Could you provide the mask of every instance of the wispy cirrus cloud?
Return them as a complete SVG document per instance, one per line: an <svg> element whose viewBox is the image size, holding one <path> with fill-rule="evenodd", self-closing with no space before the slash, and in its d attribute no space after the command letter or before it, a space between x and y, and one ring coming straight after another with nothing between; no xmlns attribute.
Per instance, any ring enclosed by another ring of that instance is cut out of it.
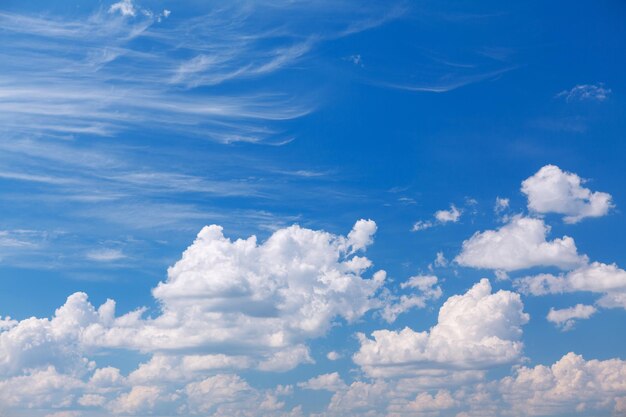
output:
<svg viewBox="0 0 626 417"><path fill-rule="evenodd" d="M208 139L220 142L262 142L270 138L284 138L282 122L304 116L316 107L315 99L274 82L265 83L264 87L244 85L246 80L268 76L292 67L323 41L349 35L383 23L390 18L374 20L372 14L380 8L365 7L354 16L354 7L346 5L307 6L299 3L280 4L288 9L290 19L281 19L282 13L267 14L269 10L275 11L276 4L238 2L210 7L200 16L171 18L169 10L157 12L142 8L129 1L122 1L78 19L0 12L0 23L7 41L1 49L0 107L3 130L14 133L66 136L81 135L111 136L120 132L140 128ZM306 22L313 16L323 16L337 11L335 23L318 27ZM229 82L233 88L226 90L216 87Z"/></svg>
<svg viewBox="0 0 626 417"><path fill-rule="evenodd" d="M575 86L568 90L563 90L556 95L557 98L562 98L567 102L594 101L601 102L607 100L611 93L611 89L606 87L601 83L596 84L580 84Z"/></svg>

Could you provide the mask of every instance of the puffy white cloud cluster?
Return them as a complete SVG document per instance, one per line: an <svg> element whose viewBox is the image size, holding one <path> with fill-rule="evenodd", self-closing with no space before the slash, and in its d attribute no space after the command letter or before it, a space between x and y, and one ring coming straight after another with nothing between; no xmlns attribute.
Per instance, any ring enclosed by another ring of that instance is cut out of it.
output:
<svg viewBox="0 0 626 417"><path fill-rule="evenodd" d="M565 223L576 223L587 217L598 217L606 215L613 206L611 194L603 192L594 192L582 186L584 182L579 176L573 173L562 171L559 167L552 165L546 165L532 176L522 182L521 190L528 197L528 208L535 213L554 213L563 214Z"/></svg>
<svg viewBox="0 0 626 417"><path fill-rule="evenodd" d="M216 415L251 415L260 410L279 410L284 405L271 394L253 390L235 376L215 373L247 368L256 368L263 371L284 371L312 361L306 342L325 333L338 320L354 321L370 310L383 306L377 294L386 279L382 270L367 278L362 275L373 264L366 257L354 255L373 242L376 224L369 220L360 220L346 237L294 226L279 230L259 245L254 237L232 241L224 236L219 226L205 227L179 260L168 272L168 278L152 291L161 308L159 316L144 318L145 308L119 316L115 315L115 301L109 300L96 309L84 293L75 293L48 319L31 318L19 321L6 318L0 320L0 383L4 388L0 396L4 407L99 407L115 414L143 414L161 407L179 407L192 413L212 413ZM89 357L108 348L123 348L153 354L125 378L115 368L99 368ZM235 403L240 409L243 397L255 399L244 414L225 404ZM207 390L229 391L223 397L217 396L210 406L206 405Z"/></svg>
<svg viewBox="0 0 626 417"><path fill-rule="evenodd" d="M522 353L521 328L529 319L529 315L523 312L523 305L518 294L507 291L492 292L489 280L483 279L464 294L450 297L443 305L440 310L437 324L428 331L420 332L407 328L400 331L380 330L374 331L371 339L362 334L359 337L361 347L352 358L363 370L367 374L373 377L388 377L400 375L415 375L426 374L433 371L460 370L478 370L499 364L510 363L520 359Z"/></svg>
<svg viewBox="0 0 626 417"><path fill-rule="evenodd" d="M514 376L504 378L498 385L504 401L513 407L513 411L521 415L563 415L588 410L593 412L606 411L624 412L618 408L622 405L622 399L626 394L626 362L618 359L612 359L603 361L595 360L586 361L582 356L572 353L568 353L550 367L540 365L530 368L525 367L519 368Z"/></svg>
<svg viewBox="0 0 626 417"><path fill-rule="evenodd" d="M563 269L568 269L585 264L587 260L586 256L578 254L575 242L571 237L565 236L548 241L547 235L551 229L541 219L519 216L515 216L506 224L496 230L489 230L476 233L463 243L461 253L454 259L458 264L469 267L511 271L540 266L553 266Z"/></svg>
<svg viewBox="0 0 626 417"><path fill-rule="evenodd" d="M293 226L278 230L262 244L257 243L256 237L232 241L224 236L220 226L206 226L176 264L169 269L167 281L160 283L153 291L155 298L162 304L162 316L146 323L141 331L146 333L142 339L158 344L153 348L193 348L199 346L223 350L221 346L236 345L240 349L256 351L292 348L311 338L323 335L338 317L352 322L379 304L374 295L384 282L385 274L381 270L368 280L361 275L373 264L368 258L351 255L356 251L365 249L372 241L377 227L373 221L359 220L347 237Z"/></svg>
<svg viewBox="0 0 626 417"><path fill-rule="evenodd" d="M587 361L583 357L570 352L550 366L538 365L532 367L518 367L513 370L512 375L486 382L478 382L459 379L440 384L433 378L424 383L424 379L412 378L359 380L346 385L337 373L321 375L300 385L306 389L322 389L334 392L326 410L312 416L319 417L374 416L395 417L424 416L455 416L460 417L517 415L538 416L587 415L621 415L625 410L626 400L626 361L616 359Z"/></svg>

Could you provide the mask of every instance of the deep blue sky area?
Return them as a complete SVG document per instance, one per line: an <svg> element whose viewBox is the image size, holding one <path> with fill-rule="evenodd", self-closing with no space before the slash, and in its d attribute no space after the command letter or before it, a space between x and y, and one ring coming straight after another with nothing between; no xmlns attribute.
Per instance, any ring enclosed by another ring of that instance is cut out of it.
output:
<svg viewBox="0 0 626 417"><path fill-rule="evenodd" d="M626 411L626 271L626 168L626 4L622 1L478 1L161 1L8 1L0 7L0 416L92 417L108 415L302 416L622 416ZM115 314L97 309L109 299L116 301Z"/></svg>

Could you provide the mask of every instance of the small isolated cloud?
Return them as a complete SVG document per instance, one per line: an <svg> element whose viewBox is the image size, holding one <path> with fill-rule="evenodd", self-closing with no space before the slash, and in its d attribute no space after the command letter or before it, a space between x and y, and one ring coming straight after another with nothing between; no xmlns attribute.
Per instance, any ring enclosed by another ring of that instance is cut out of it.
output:
<svg viewBox="0 0 626 417"><path fill-rule="evenodd" d="M563 214L565 223L576 223L587 217L600 217L606 215L613 206L611 194L603 192L594 192L582 186L584 180L574 173L563 171L558 167L553 165L546 165L535 174L522 182L521 191L528 197L528 208L534 212L542 214L551 213Z"/></svg>
<svg viewBox="0 0 626 417"><path fill-rule="evenodd" d="M558 309L558 310L551 308L547 316L547 320L553 323L559 327L564 331L567 331L572 329L577 319L589 319L597 310L594 306L588 305L578 304L572 308Z"/></svg>
<svg viewBox="0 0 626 417"><path fill-rule="evenodd" d="M463 212L453 205L451 205L449 210L440 210L436 211L434 215L435 221L419 221L415 222L411 230L412 231L418 231L427 229L433 227L437 225L443 225L450 222L454 223L458 222Z"/></svg>
<svg viewBox="0 0 626 417"><path fill-rule="evenodd" d="M498 215L499 215L508 209L510 204L510 200L507 198L496 197L496 199L494 207L494 212Z"/></svg>
<svg viewBox="0 0 626 417"><path fill-rule="evenodd" d="M342 355L335 351L329 351L326 356L328 360L334 361L339 359L343 356Z"/></svg>
<svg viewBox="0 0 626 417"><path fill-rule="evenodd" d="M361 67L365 66L363 64L362 58L360 54L353 54L345 59L357 66Z"/></svg>
<svg viewBox="0 0 626 417"><path fill-rule="evenodd" d="M463 266L508 271L520 270L538 266L553 266L563 269L570 269L587 263L587 256L579 255L573 238L566 236L549 241L545 239L551 228L540 219L519 216L515 216L506 224L499 229L475 233L472 237L463 242L461 253L455 258L456 262Z"/></svg>
<svg viewBox="0 0 626 417"><path fill-rule="evenodd" d="M597 84L587 84L577 85L569 90L564 90L557 94L557 98L563 98L566 102L585 101L605 101L611 93L611 89L605 87L601 82Z"/></svg>
<svg viewBox="0 0 626 417"><path fill-rule="evenodd" d="M90 260L102 262L110 262L119 260L123 259L127 257L122 251L118 249L105 248L103 249L99 249L90 251L86 254L86 258Z"/></svg>
<svg viewBox="0 0 626 417"><path fill-rule="evenodd" d="M435 213L435 217L438 221L442 223L453 222L453 223L458 221L461 215L461 211L457 209L453 204L449 210L440 210Z"/></svg>
<svg viewBox="0 0 626 417"><path fill-rule="evenodd" d="M439 267L446 267L448 264L448 262L443 253L443 252L439 251L441 252L437 252L436 257L434 262L434 266Z"/></svg>
<svg viewBox="0 0 626 417"><path fill-rule="evenodd" d="M136 16L137 10L133 4L131 0L123 0L112 5L111 5L109 9L109 13L118 13L124 16Z"/></svg>

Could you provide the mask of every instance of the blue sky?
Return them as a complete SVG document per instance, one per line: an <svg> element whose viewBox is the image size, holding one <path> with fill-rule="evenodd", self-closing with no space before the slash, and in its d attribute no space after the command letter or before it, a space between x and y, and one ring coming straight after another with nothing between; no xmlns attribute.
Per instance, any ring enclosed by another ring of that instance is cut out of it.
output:
<svg viewBox="0 0 626 417"><path fill-rule="evenodd" d="M614 416L626 414L626 299L624 191L626 34L624 2L376 2L273 0L220 2L192 1L133 1L63 2L5 1L0 7L0 270L0 415L55 417L204 415L209 416Z"/></svg>

